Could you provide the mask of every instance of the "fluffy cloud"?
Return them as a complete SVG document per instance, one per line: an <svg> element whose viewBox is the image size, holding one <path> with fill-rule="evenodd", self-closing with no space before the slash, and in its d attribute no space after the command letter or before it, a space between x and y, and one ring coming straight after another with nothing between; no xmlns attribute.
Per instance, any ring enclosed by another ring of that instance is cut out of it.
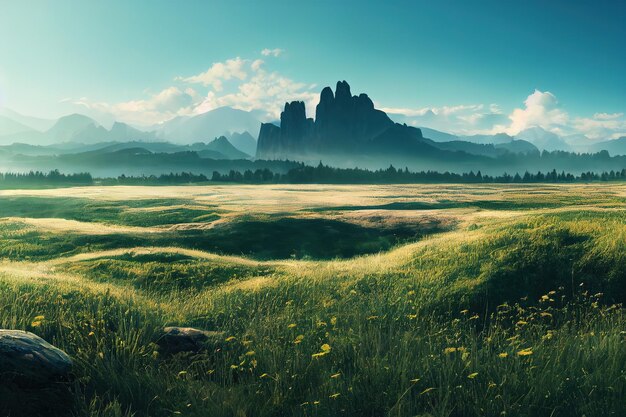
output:
<svg viewBox="0 0 626 417"><path fill-rule="evenodd" d="M626 121L623 117L623 113L617 113L609 115L605 113L597 113L591 118L576 118L571 121L571 125L574 130L594 140L607 139L614 139L619 137L626 136Z"/></svg>
<svg viewBox="0 0 626 417"><path fill-rule="evenodd" d="M594 140L611 139L626 135L626 122L623 117L623 113L597 113L590 117L571 117L566 111L562 109L557 99L552 93L535 90L535 92L528 96L524 103L526 107L516 109L509 115L510 125L506 126L494 126L494 130L502 130L513 135L527 128L538 126L548 131L562 136L573 135L584 135L588 138Z"/></svg>
<svg viewBox="0 0 626 417"><path fill-rule="evenodd" d="M295 81L275 71L266 70L263 59L245 59L237 57L223 62L215 62L205 71L197 75L174 78L180 86L171 86L147 98L112 104L92 101L85 98L68 101L83 108L83 111L100 120L118 120L142 126L151 125L165 121L177 116L200 114L224 106L228 106L247 111L256 111L264 120L277 120L286 101L300 100L306 103L308 111L312 113L319 96L315 85ZM270 50L266 55L277 56L283 50ZM194 88L184 86L194 84Z"/></svg>
<svg viewBox="0 0 626 417"><path fill-rule="evenodd" d="M111 104L104 102L95 102L83 97L76 100L70 99L62 100L86 109L94 117L100 120L118 120L142 126L148 126L178 116L192 114L196 106L201 100L199 94L191 88L181 89L177 87L169 87L145 99L135 100Z"/></svg>
<svg viewBox="0 0 626 417"><path fill-rule="evenodd" d="M268 72L260 67L249 80L239 85L236 91L229 94L221 95L217 94L213 91L209 91L202 103L195 109L195 113L203 113L222 106L228 106L247 111L259 111L266 120L278 120L285 102L296 100L304 101L310 115L319 98L319 93L314 91L315 85L310 85L292 80L276 72Z"/></svg>
<svg viewBox="0 0 626 417"><path fill-rule="evenodd" d="M514 135L527 128L538 127L562 136L575 135L579 136L583 135L592 140L610 139L626 136L626 121L623 113L597 113L590 117L571 117L568 112L563 109L555 95L548 91L544 92L536 90L525 99L523 107L514 109L507 116L497 104L484 105L478 104L420 108L416 109L404 108L383 108L395 121L412 125L431 128L460 135L487 134L494 134L503 132Z"/></svg>
<svg viewBox="0 0 626 417"><path fill-rule="evenodd" d="M540 126L547 130L560 134L565 134L569 132L567 126L569 119L568 113L561 109L558 101L552 93L536 90L524 101L525 107L516 109L510 114L509 118L511 121L510 125L505 129L507 133L514 135L525 129L535 126Z"/></svg>
<svg viewBox="0 0 626 417"><path fill-rule="evenodd" d="M248 76L245 67L249 65L249 60L245 60L237 57L223 62L219 62L215 63L206 71L196 75L188 77L177 77L176 80L188 83L194 83L201 84L206 87L210 86L217 91L222 91L223 87L223 82L234 79L244 80Z"/></svg>
<svg viewBox="0 0 626 417"><path fill-rule="evenodd" d="M606 113L598 113L594 114L593 118L597 120L611 120L618 119L622 118L624 114L622 113L614 113L610 114Z"/></svg>
<svg viewBox="0 0 626 417"><path fill-rule="evenodd" d="M279 48L269 49L270 48L266 48L262 50L261 53L264 56L270 56L277 57L284 53L284 50Z"/></svg>
<svg viewBox="0 0 626 417"><path fill-rule="evenodd" d="M459 105L436 107L429 107L417 109L397 108L393 108L383 107L382 110L390 114L391 118L396 121L402 123L406 123L413 126L421 126L462 135L467 135L490 132L492 128L495 124L505 123L507 119L498 106L494 104L487 106L480 104L470 104L468 105Z"/></svg>

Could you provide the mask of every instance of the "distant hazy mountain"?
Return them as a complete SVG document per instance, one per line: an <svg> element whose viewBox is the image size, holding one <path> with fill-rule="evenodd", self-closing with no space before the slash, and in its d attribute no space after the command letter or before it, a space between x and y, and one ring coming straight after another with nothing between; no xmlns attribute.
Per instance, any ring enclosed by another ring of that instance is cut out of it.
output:
<svg viewBox="0 0 626 417"><path fill-rule="evenodd" d="M0 129L5 125L7 132L13 131L9 134L2 134L2 130L0 130L0 144L24 143L34 145L46 145L68 143L95 144L105 142L140 141L155 141L156 135L152 132L143 132L126 124L117 122L108 130L89 117L77 113L59 118L48 130L41 132L31 129L15 122L1 123L4 119L0 116Z"/></svg>
<svg viewBox="0 0 626 417"><path fill-rule="evenodd" d="M208 156L211 152L215 153L216 152L223 156L222 158L211 158L216 159L246 159L251 156L239 150L232 145L225 136L220 136L211 142L205 145L203 150L198 151L198 154L202 157L212 157Z"/></svg>
<svg viewBox="0 0 626 417"><path fill-rule="evenodd" d="M0 115L0 137L20 133L33 131L33 129L29 127L11 119L5 116Z"/></svg>
<svg viewBox="0 0 626 417"><path fill-rule="evenodd" d="M460 139L458 136L433 129L425 127L420 127L421 130L424 137L432 140L436 142L445 142L456 141Z"/></svg>
<svg viewBox="0 0 626 417"><path fill-rule="evenodd" d="M249 155L256 155L257 142L255 138L247 131L246 131L242 133L232 133L228 139L231 144L240 151L244 152ZM259 133L256 131L255 135Z"/></svg>
<svg viewBox="0 0 626 417"><path fill-rule="evenodd" d="M486 156L494 158L508 153L517 154L524 154L537 153L539 152L537 148L529 142L521 140L513 140L503 143L493 143L495 142L480 143L458 140L445 142L435 142L431 144L439 149L458 152L460 151L474 155Z"/></svg>
<svg viewBox="0 0 626 417"><path fill-rule="evenodd" d="M553 150L571 151L572 147L556 134L537 126L526 129L514 136L518 139L522 139L532 143L540 150L555 151Z"/></svg>
<svg viewBox="0 0 626 417"><path fill-rule="evenodd" d="M152 141L156 140L156 134L153 132L144 132L132 127L127 124L115 121L107 135L107 139L110 141Z"/></svg>
<svg viewBox="0 0 626 417"><path fill-rule="evenodd" d="M492 135L479 135L465 136L461 137L461 140L467 141L475 143L486 144L506 144L512 142L515 138L504 133L499 133Z"/></svg>
<svg viewBox="0 0 626 417"><path fill-rule="evenodd" d="M46 139L52 143L69 142L91 143L102 142L107 140L108 131L92 119L86 116L78 114L74 114L60 118L45 134Z"/></svg>
<svg viewBox="0 0 626 417"><path fill-rule="evenodd" d="M205 113L191 117L178 117L155 127L158 137L176 143L192 143L200 141L208 141L220 136L226 135L235 132L252 132L256 135L259 131L261 123L252 113L228 107L221 107Z"/></svg>
<svg viewBox="0 0 626 417"><path fill-rule="evenodd" d="M536 146L529 142L524 140L517 140L517 139L509 142L496 144L494 146L498 149L504 149L510 153L527 154L539 153L539 150Z"/></svg>
<svg viewBox="0 0 626 417"><path fill-rule="evenodd" d="M16 122L33 130L44 131L50 128L55 122L55 120L52 120L28 116L23 115L7 108L0 108L0 116L8 118Z"/></svg>
<svg viewBox="0 0 626 417"><path fill-rule="evenodd" d="M589 152L598 152L604 150L608 151L611 156L622 155L626 155L626 135L617 139L609 140L595 143L589 146Z"/></svg>

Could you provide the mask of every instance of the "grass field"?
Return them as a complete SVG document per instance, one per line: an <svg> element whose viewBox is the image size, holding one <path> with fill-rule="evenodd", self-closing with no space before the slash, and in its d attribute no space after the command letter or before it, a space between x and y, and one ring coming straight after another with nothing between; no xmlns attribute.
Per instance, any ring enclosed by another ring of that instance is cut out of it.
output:
<svg viewBox="0 0 626 417"><path fill-rule="evenodd" d="M70 415L85 416L547 416L626 416L626 322L622 304L626 298L626 185L578 184L574 185L453 185L330 186L310 185L171 187L101 187L0 191L0 327L32 331L70 354L75 362ZM155 342L166 325L188 326L223 332L207 352L169 356L160 353ZM54 392L5 392L5 409L19 403L23 412L50 414L64 406Z"/></svg>

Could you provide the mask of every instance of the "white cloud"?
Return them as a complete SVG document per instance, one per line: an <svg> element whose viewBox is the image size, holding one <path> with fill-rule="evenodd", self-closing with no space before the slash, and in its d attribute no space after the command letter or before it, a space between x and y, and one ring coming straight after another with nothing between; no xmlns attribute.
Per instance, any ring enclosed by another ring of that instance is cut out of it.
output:
<svg viewBox="0 0 626 417"><path fill-rule="evenodd" d="M614 113L610 114L606 113L595 113L593 117L594 119L601 120L610 120L617 119L621 118L624 114L625 113Z"/></svg>
<svg viewBox="0 0 626 417"><path fill-rule="evenodd" d="M249 60L245 60L238 57L222 62L215 63L206 71L197 75L188 77L177 77L176 80L188 83L194 83L201 84L206 87L210 86L215 90L220 92L223 88L223 82L234 79L244 80L248 75L245 69L249 62Z"/></svg>
<svg viewBox="0 0 626 417"><path fill-rule="evenodd" d="M208 70L197 75L185 77L176 77L175 80L184 84L199 84L201 93L190 87L171 86L146 98L116 103L99 102L85 98L66 100L71 104L82 107L81 111L101 120L117 120L143 126L151 125L165 121L177 116L200 114L222 106L228 106L248 111L258 111L267 120L275 120L279 117L285 102L296 100L306 101L307 109L312 115L319 96L316 85L297 82L274 71L265 70L265 61L259 59L253 60L237 57L223 62L213 63ZM272 50L272 54L280 53Z"/></svg>
<svg viewBox="0 0 626 417"><path fill-rule="evenodd" d="M510 127L506 128L507 133L514 135L525 129L535 126L540 126L545 129L553 132L563 134L566 130L569 117L568 113L561 109L558 101L552 93L535 90L532 94L528 96L524 103L526 107L516 109L508 116L511 121Z"/></svg>
<svg viewBox="0 0 626 417"><path fill-rule="evenodd" d="M276 72L269 72L260 68L248 81L239 85L237 90L229 94L219 95L212 91L208 93L204 100L196 109L196 113L202 113L223 106L228 106L247 111L257 110L262 112L267 120L275 120L279 117L285 102L297 100L305 102L308 113L312 114L319 98L319 92L314 91L316 85L310 85L294 81Z"/></svg>
<svg viewBox="0 0 626 417"><path fill-rule="evenodd" d="M555 95L550 92L535 91L524 100L524 107L515 109L506 115L498 104L493 103L489 105L476 104L418 108L418 109L385 107L381 108L392 116L395 121L415 126L427 127L459 135L492 134L503 132L514 135L525 129L537 126L562 136L571 135L583 135L592 140L610 139L626 136L626 121L623 113L597 113L590 117L572 117L561 106Z"/></svg>
<svg viewBox="0 0 626 417"><path fill-rule="evenodd" d="M253 61L251 65L251 69L256 72L257 71L259 70L264 63L264 61L260 59L256 59L258 60Z"/></svg>
<svg viewBox="0 0 626 417"><path fill-rule="evenodd" d="M277 57L284 53L284 50L280 48L268 49L270 48L266 48L262 50L261 53L264 56L270 56Z"/></svg>
<svg viewBox="0 0 626 417"><path fill-rule="evenodd" d="M381 109L389 114L393 120L402 123L406 123L413 126L429 127L430 128L461 135L468 135L480 133L487 133L495 123L503 123L506 119L498 106L494 105L486 106L482 104L468 104L466 105L456 105L436 107L428 107L416 109L382 107Z"/></svg>
<svg viewBox="0 0 626 417"><path fill-rule="evenodd" d="M624 113L597 113L590 117L571 117L562 107L553 93L536 90L524 101L525 107L516 109L509 115L510 125L506 126L494 126L494 130L503 130L510 134L514 135L527 128L537 126L562 136L569 135L584 135L588 138L594 140L611 139L626 135L626 122L623 117Z"/></svg>
<svg viewBox="0 0 626 417"><path fill-rule="evenodd" d="M169 87L157 93L152 95L148 98L111 104L103 102L92 101L86 98L64 100L64 102L69 102L90 111L95 117L102 116L106 119L111 118L133 124L144 126L151 125L178 116L192 114L196 105L200 102L201 98L195 90L188 88L182 90L177 87Z"/></svg>
<svg viewBox="0 0 626 417"><path fill-rule="evenodd" d="M576 118L571 121L572 128L588 137L588 138L596 140L603 139L614 139L622 136L626 136L626 121L623 117L623 113L617 113L609 115L605 113L597 113L591 118Z"/></svg>

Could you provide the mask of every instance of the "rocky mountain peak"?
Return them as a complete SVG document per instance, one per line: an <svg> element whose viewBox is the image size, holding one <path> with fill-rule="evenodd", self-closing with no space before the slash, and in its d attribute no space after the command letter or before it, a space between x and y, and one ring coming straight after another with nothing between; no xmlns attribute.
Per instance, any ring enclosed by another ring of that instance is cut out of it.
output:
<svg viewBox="0 0 626 417"><path fill-rule="evenodd" d="M257 158L290 158L308 154L343 153L360 152L372 143L374 139L393 126L394 122L382 111L375 109L373 102L366 94L352 95L349 84L345 81L338 81L334 94L330 87L326 87L321 91L319 103L316 108L315 120L306 117L305 103L298 101L286 103L281 116L281 127L264 124L260 132L257 151Z"/></svg>

